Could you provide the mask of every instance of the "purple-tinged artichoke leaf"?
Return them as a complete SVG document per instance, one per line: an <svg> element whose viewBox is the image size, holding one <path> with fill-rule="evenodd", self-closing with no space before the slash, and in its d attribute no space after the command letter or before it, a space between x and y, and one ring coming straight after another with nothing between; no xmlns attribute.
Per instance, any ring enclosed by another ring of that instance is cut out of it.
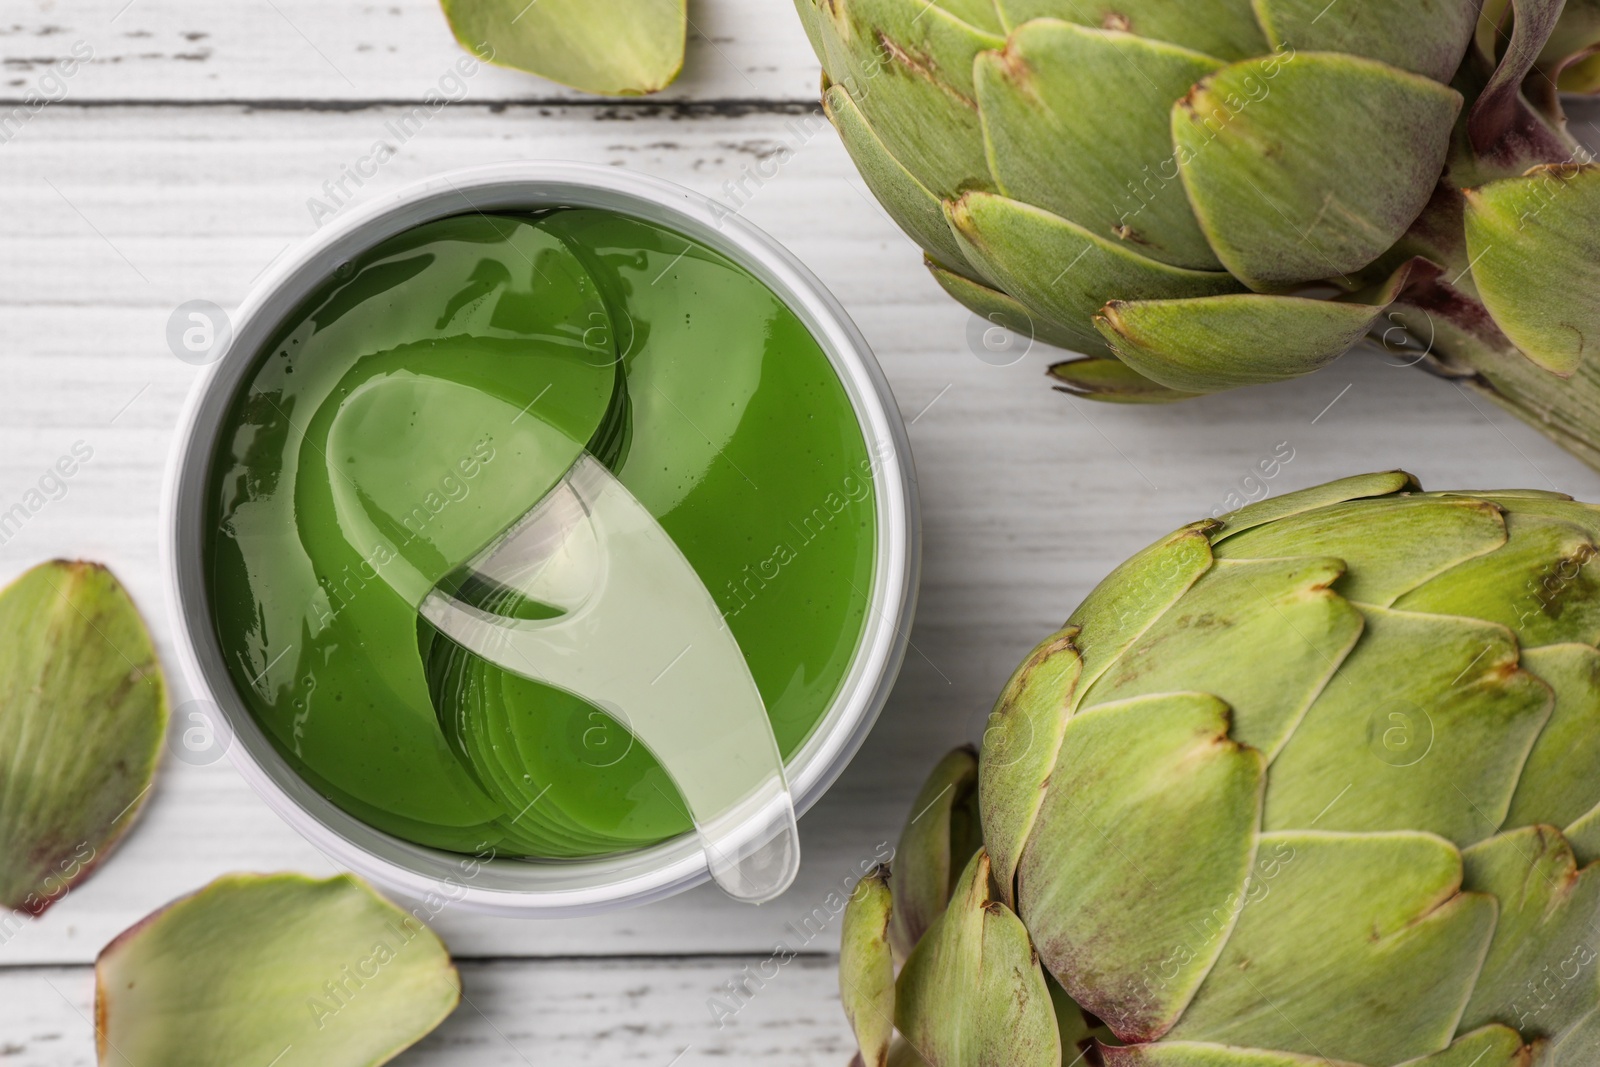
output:
<svg viewBox="0 0 1600 1067"><path fill-rule="evenodd" d="M1013 912L990 895L990 868L986 852L978 851L961 875L947 911L935 922L909 958L899 978L896 996L896 1023L906 1041L930 1067L1061 1067L1062 1053L1052 1000L1026 929Z"/></svg>
<svg viewBox="0 0 1600 1067"><path fill-rule="evenodd" d="M1389 250L1427 206L1443 167L1462 98L1456 91L1419 75L1357 56L1289 51L1231 65L1204 80L1173 106L1172 125L1180 170L1193 207L1221 262L1256 291L1281 291L1317 279L1349 279Z"/></svg>
<svg viewBox="0 0 1600 1067"><path fill-rule="evenodd" d="M0 905L32 915L41 915L102 860L136 818L148 795L167 724L167 696L162 672L147 630L128 594L107 569L93 563L54 561L31 569L0 592L0 629L7 637L0 655Z"/></svg>
<svg viewBox="0 0 1600 1067"><path fill-rule="evenodd" d="M1467 191L1466 234L1472 261L1472 276L1481 299L1504 334L1538 366L1564 376L1571 375L1600 341L1600 188L1600 164L1539 166L1520 177L1504 179Z"/></svg>
<svg viewBox="0 0 1600 1067"><path fill-rule="evenodd" d="M1051 784L1018 872L1018 902L1041 958L1076 1003L1102 1021L1124 1042L1154 1041L1176 1024L1224 947L1249 890L1267 766L1261 753L1232 741L1228 706L1206 693L1168 693L1080 710L1068 723Z"/></svg>
<svg viewBox="0 0 1600 1067"><path fill-rule="evenodd" d="M443 944L420 920L389 903L352 875L318 881L298 874L226 876L146 917L102 949L96 964L96 1025L100 1065L159 1064L163 1067L213 1067L217 1064L271 1064L275 1067L370 1067L385 1063L432 1031L460 1002L460 979Z"/></svg>
<svg viewBox="0 0 1600 1067"><path fill-rule="evenodd" d="M1511 38L1486 86L1481 90L1468 115L1467 129L1471 144L1479 159L1509 169L1570 159L1570 148L1556 130L1529 103L1524 94L1524 86L1556 28L1564 6L1564 0L1512 0ZM1478 33L1480 51L1492 61L1502 35L1494 31L1495 23L1487 17L1480 21Z"/></svg>
<svg viewBox="0 0 1600 1067"><path fill-rule="evenodd" d="M842 1002L860 1050L859 1058L864 1067L887 1067L894 1030L895 985L894 961L889 941L892 901L886 870L882 866L861 879L846 905L842 922L839 972Z"/></svg>
<svg viewBox="0 0 1600 1067"><path fill-rule="evenodd" d="M588 93L612 96L635 96L656 93L673 83L683 68L687 35L687 0L535 0L443 0L444 12L457 39L471 52L498 64L524 70Z"/></svg>

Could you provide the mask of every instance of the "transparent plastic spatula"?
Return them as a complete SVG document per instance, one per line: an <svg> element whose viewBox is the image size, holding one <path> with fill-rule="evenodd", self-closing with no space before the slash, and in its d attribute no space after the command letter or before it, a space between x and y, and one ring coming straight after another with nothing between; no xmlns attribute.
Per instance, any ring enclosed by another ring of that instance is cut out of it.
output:
<svg viewBox="0 0 1600 1067"><path fill-rule="evenodd" d="M431 588L419 603L420 614L448 639L505 671L571 692L615 716L654 755L677 785L705 848L712 877L732 897L755 904L771 900L790 886L799 870L799 840L794 807L766 709L740 649L696 572L657 521L605 467L585 452L549 494L459 572L561 610L555 619L527 620L495 615L461 601L442 584Z"/></svg>

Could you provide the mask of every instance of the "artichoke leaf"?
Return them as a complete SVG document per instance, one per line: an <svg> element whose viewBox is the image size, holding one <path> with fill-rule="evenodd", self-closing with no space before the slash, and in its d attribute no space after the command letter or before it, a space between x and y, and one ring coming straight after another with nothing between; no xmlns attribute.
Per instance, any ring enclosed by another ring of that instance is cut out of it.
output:
<svg viewBox="0 0 1600 1067"><path fill-rule="evenodd" d="M1561 644L1523 650L1522 665L1554 689L1556 697L1554 711L1526 763L1506 821L1507 826L1542 825L1564 827L1579 820L1600 803L1600 778L1592 770L1600 765L1600 651L1587 644Z"/></svg>
<svg viewBox="0 0 1600 1067"><path fill-rule="evenodd" d="M1356 500L1329 504L1308 517L1258 526L1218 541L1213 550L1219 559L1290 558L1307 555L1328 556L1345 561L1349 574L1337 591L1356 602L1387 607L1409 594L1416 594L1430 579L1453 572L1471 561L1484 560L1508 543L1507 523L1499 506L1474 496L1416 496L1401 500Z"/></svg>
<svg viewBox="0 0 1600 1067"><path fill-rule="evenodd" d="M1030 342L1037 340L1062 348L1075 349L1087 344L1099 345L1086 327L1076 324L1061 324L1045 319L1036 319L1017 301L1005 294L946 268L930 256L925 258L925 266L944 290L971 311L994 326L1004 328ZM939 221L944 225L942 212Z"/></svg>
<svg viewBox="0 0 1600 1067"><path fill-rule="evenodd" d="M1554 699L1550 687L1519 666L1518 646L1509 630L1473 619L1417 614L1365 606L1366 626L1362 639L1274 761L1264 823L1266 830L1318 830L1336 832L1426 831L1464 847L1494 835L1502 825L1528 755L1551 714Z"/></svg>
<svg viewBox="0 0 1600 1067"><path fill-rule="evenodd" d="M1535 1067L1536 1063L1543 1064L1534 1048L1524 1044L1522 1037L1514 1030L1504 1026L1489 1026L1461 1036L1446 1050L1409 1062L1401 1067Z"/></svg>
<svg viewBox="0 0 1600 1067"><path fill-rule="evenodd" d="M1014 878L1024 844L1033 830L1075 700L1083 663L1074 644L1078 631L1070 627L1046 639L1029 654L1004 688L988 721L979 758L979 795L983 837L990 855L995 884L1003 901L1014 907Z"/></svg>
<svg viewBox="0 0 1600 1067"><path fill-rule="evenodd" d="M1110 301L1095 318L1095 326L1117 357L1147 377L1173 389L1198 394L1286 380L1313 373L1333 362L1365 337L1385 309L1361 304L1311 298L1250 293L1176 300Z"/></svg>
<svg viewBox="0 0 1600 1067"><path fill-rule="evenodd" d="M1600 983L1600 868L1591 865L1580 870L1571 847L1556 828L1534 825L1503 834L1465 851L1465 887L1497 897L1501 904L1498 927L1461 1024L1467 1030L1496 1023L1513 1027L1526 1037L1558 1041L1594 1010Z"/></svg>
<svg viewBox="0 0 1600 1067"><path fill-rule="evenodd" d="M1048 372L1058 391L1104 403L1145 404L1164 404L1192 398L1198 395L1168 388L1146 377L1116 357L1098 357L1066 361L1052 365Z"/></svg>
<svg viewBox="0 0 1600 1067"><path fill-rule="evenodd" d="M1492 76L1468 112L1467 133L1478 158L1508 168L1570 159L1570 149L1562 138L1528 102L1522 92L1559 21L1566 0L1510 0L1514 11L1509 42ZM1480 52L1492 58L1501 35L1492 19L1483 18L1478 31Z"/></svg>
<svg viewBox="0 0 1600 1067"><path fill-rule="evenodd" d="M1249 0L1214 0L1200 5L1191 0L996 0L1009 25L1018 26L1032 19L1055 18L1089 26L1120 31L1193 49L1226 60L1241 59L1267 51L1269 47Z"/></svg>
<svg viewBox="0 0 1600 1067"><path fill-rule="evenodd" d="M1468 559L1419 586L1394 604L1401 609L1439 614L1465 614L1491 621L1513 630L1524 647L1577 642L1590 645L1600 642L1600 606L1595 595L1600 588L1600 531L1592 520L1597 513L1589 507L1565 505L1561 502L1523 498L1505 509L1506 545L1496 553ZM1482 495L1492 503L1493 494Z"/></svg>
<svg viewBox="0 0 1600 1067"><path fill-rule="evenodd" d="M897 957L904 960L947 906L958 877L981 844L981 827L977 810L977 755L969 746L951 751L934 769L919 792L895 852L894 876L890 883L894 902L890 935Z"/></svg>
<svg viewBox="0 0 1600 1067"><path fill-rule="evenodd" d="M1110 299L1154 299L1207 296L1240 291L1241 285L1226 273L1172 267L1131 251L1125 244L1105 238L1044 209L990 193L972 192L945 204L946 215L968 261L1037 317L1064 324L1080 324L1089 332L1095 315ZM1109 346L1096 336L1081 349L1088 355L1112 354Z"/></svg>
<svg viewBox="0 0 1600 1067"><path fill-rule="evenodd" d="M1011 199L1040 206L1105 238L1124 242L1144 256L1175 266L1214 271L1222 268L1192 213L1173 158L1169 116L1172 101L1185 94L1196 81L1222 67L1221 61L1190 50L1118 32L1087 28L1054 19L1026 23L1012 33L1003 51L979 54L975 80L991 168L999 190Z"/></svg>
<svg viewBox="0 0 1600 1067"><path fill-rule="evenodd" d="M1099 1049L1105 1067L1362 1067L1343 1061L1334 1061L1312 1056L1268 1050L1248 1049L1230 1046L1193 1042L1162 1042L1158 1044L1120 1047L1102 1045Z"/></svg>
<svg viewBox="0 0 1600 1067"><path fill-rule="evenodd" d="M942 203L892 156L843 85L834 84L824 93L824 108L869 189L893 220L922 247L934 262L955 273L970 278L979 274L964 256L945 219Z"/></svg>
<svg viewBox="0 0 1600 1067"><path fill-rule="evenodd" d="M687 0L535 0L441 0L454 36L468 49L499 64L524 70L588 93L618 97L656 93L675 81L683 66L687 35Z"/></svg>
<svg viewBox="0 0 1600 1067"><path fill-rule="evenodd" d="M1169 693L1079 711L1068 723L1050 787L1018 872L1018 902L1041 958L1074 1000L1127 1043L1158 1039L1178 1020L1218 956L1245 901L1255 857L1266 765L1261 753L1229 739L1230 713L1223 702L1203 693Z"/></svg>
<svg viewBox="0 0 1600 1067"><path fill-rule="evenodd" d="M387 1062L426 1035L454 1010L460 998L460 979L443 945L427 927L349 875L320 881L299 875L228 875L156 912L111 941L96 962L96 1014L100 1063L203 1067L219 1064L271 1063L278 1067L366 1067Z"/></svg>
<svg viewBox="0 0 1600 1067"><path fill-rule="evenodd" d="M1075 642L1084 661L1079 687L1086 692L1099 676L1150 626L1179 600L1212 565L1213 557L1207 535L1218 525L1210 519L1183 528L1128 559L1084 599L1067 623L1083 632Z"/></svg>
<svg viewBox="0 0 1600 1067"><path fill-rule="evenodd" d="M957 195L964 189L992 187L975 100L974 66L978 53L1003 46L1003 38L967 23L929 0L831 0L818 8L819 33L825 44L830 77L848 91L890 155L941 199Z"/></svg>
<svg viewBox="0 0 1600 1067"><path fill-rule="evenodd" d="M1397 470L1354 476L1269 498L1246 506L1224 517L1223 524L1212 538L1214 548L1246 531L1287 518L1351 500L1378 498L1402 492L1420 491L1421 487L1416 478L1406 472Z"/></svg>
<svg viewBox="0 0 1600 1067"><path fill-rule="evenodd" d="M1274 1049L1383 1067L1448 1048L1495 927L1495 898L1461 890L1462 855L1446 841L1425 833L1351 834L1311 832L1261 835L1261 854L1278 857L1277 873L1245 907L1220 959L1171 1036L1175 1039Z"/></svg>
<svg viewBox="0 0 1600 1067"><path fill-rule="evenodd" d="M977 851L959 880L949 908L937 920L909 958L898 981L896 993L896 1023L905 1040L930 1067L1061 1067L1062 1053L1052 1000L1026 929L1013 911L989 897L990 867L986 852Z"/></svg>
<svg viewBox="0 0 1600 1067"><path fill-rule="evenodd" d="M1221 262L1255 291L1278 291L1318 279L1344 279L1365 268L1394 245L1427 205L1442 170L1462 98L1456 91L1424 77L1357 56L1290 51L1234 64L1204 80L1173 106L1172 125L1180 171L1194 209Z"/></svg>
<svg viewBox="0 0 1600 1067"><path fill-rule="evenodd" d="M1104 673L1080 703L1083 708L1139 696L1190 689L1219 696L1232 709L1232 738L1274 757L1358 641L1364 625L1361 613L1330 588L1345 572L1343 561L1308 557L1279 560L1220 560L1193 586L1176 609L1166 612ZM1243 644L1275 664L1272 672L1240 672L1232 652Z"/></svg>
<svg viewBox="0 0 1600 1067"><path fill-rule="evenodd" d="M1256 0L1255 6L1272 48L1289 46L1300 51L1339 52L1367 57L1447 84L1465 57L1476 29L1480 5L1477 0L1341 0L1337 11L1329 18L1328 0Z"/></svg>
<svg viewBox="0 0 1600 1067"><path fill-rule="evenodd" d="M0 905L35 916L43 913L101 861L135 819L150 790L169 713L164 678L147 630L128 594L107 569L92 563L55 561L32 568L0 592L0 631L8 635L0 661Z"/></svg>
<svg viewBox="0 0 1600 1067"><path fill-rule="evenodd" d="M1506 336L1537 365L1558 374L1571 375L1584 360L1592 339L1600 345L1600 164L1537 166L1525 175L1466 190L1466 235L1473 280L1482 301Z"/></svg>
<svg viewBox="0 0 1600 1067"><path fill-rule="evenodd" d="M863 1067L887 1067L894 1028L895 984L894 964L888 934L893 904L885 868L879 867L859 881L846 906L842 920L839 974L843 1006L857 1040Z"/></svg>

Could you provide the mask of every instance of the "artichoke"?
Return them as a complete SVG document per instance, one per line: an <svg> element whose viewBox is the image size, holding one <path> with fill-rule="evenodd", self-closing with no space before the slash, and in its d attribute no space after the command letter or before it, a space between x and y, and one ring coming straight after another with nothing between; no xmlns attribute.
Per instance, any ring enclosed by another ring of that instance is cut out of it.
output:
<svg viewBox="0 0 1600 1067"><path fill-rule="evenodd" d="M1015 672L990 719L981 754L957 751L935 771L900 842L891 877L872 876L854 893L843 929L841 989L867 1064L1152 1067L1591 1067L1600 1061L1600 561L1600 509L1548 492L1424 493L1408 474L1367 475L1276 498L1179 530L1121 565Z"/></svg>
<svg viewBox="0 0 1600 1067"><path fill-rule="evenodd" d="M795 0L824 68L824 106L868 185L894 218L926 251L929 269L946 290L985 319L1086 356L1050 369L1059 389L1091 398L1154 403L1300 376L1326 365L1368 335L1416 353L1412 361L1481 390L1600 468L1600 359L1586 358L1588 335L1600 336L1600 168L1568 132L1558 92L1600 90L1600 0L996 0Z"/></svg>

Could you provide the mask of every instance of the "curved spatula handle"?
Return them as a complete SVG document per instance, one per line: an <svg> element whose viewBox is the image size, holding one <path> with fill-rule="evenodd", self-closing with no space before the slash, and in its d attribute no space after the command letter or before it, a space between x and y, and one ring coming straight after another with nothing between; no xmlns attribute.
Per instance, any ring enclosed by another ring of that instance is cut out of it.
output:
<svg viewBox="0 0 1600 1067"><path fill-rule="evenodd" d="M430 589L420 606L422 616L447 638L503 670L571 692L616 717L651 751L679 788L704 846L713 878L730 896L757 904L772 899L789 887L799 870L799 841L793 802L764 703L734 637L694 569L655 519L605 467L585 453L549 495L461 570L565 612L552 620L524 620L495 615L463 602L440 586Z"/></svg>

